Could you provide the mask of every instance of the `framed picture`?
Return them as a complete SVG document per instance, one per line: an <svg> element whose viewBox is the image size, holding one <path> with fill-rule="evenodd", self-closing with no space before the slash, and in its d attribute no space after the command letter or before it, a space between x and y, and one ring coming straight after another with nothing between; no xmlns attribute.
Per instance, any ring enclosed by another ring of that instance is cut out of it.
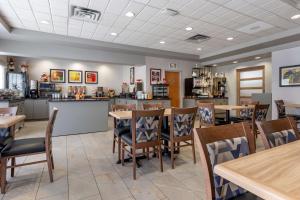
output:
<svg viewBox="0 0 300 200"><path fill-rule="evenodd" d="M88 84L98 84L98 72L96 71L85 71L85 83Z"/></svg>
<svg viewBox="0 0 300 200"><path fill-rule="evenodd" d="M130 84L134 84L135 80L134 71L135 70L134 67L131 67L130 70Z"/></svg>
<svg viewBox="0 0 300 200"><path fill-rule="evenodd" d="M50 69L50 81L56 83L65 83L65 70L63 69Z"/></svg>
<svg viewBox="0 0 300 200"><path fill-rule="evenodd" d="M150 84L153 85L151 84L156 84L160 82L161 80L161 69L157 69L151 68L150 71Z"/></svg>
<svg viewBox="0 0 300 200"><path fill-rule="evenodd" d="M177 69L177 67L176 63L170 63L169 68L172 69Z"/></svg>
<svg viewBox="0 0 300 200"><path fill-rule="evenodd" d="M68 70L68 83L82 83L82 71L78 70Z"/></svg>
<svg viewBox="0 0 300 200"><path fill-rule="evenodd" d="M280 78L279 76L280 87L289 87L300 86L300 65L294 65L296 66L292 66L280 67L279 72L280 70Z"/></svg>

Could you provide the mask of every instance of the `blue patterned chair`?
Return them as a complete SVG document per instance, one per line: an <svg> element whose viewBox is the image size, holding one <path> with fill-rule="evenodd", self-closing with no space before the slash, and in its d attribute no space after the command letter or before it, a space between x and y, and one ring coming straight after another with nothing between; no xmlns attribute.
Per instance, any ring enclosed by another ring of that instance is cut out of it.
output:
<svg viewBox="0 0 300 200"><path fill-rule="evenodd" d="M120 139L121 135L130 131L131 121L130 119L121 119L123 120L118 119L114 119L114 126L113 145L113 153L115 153L115 144L117 141L118 147L118 154L119 164L121 161L121 141ZM112 105L112 111L131 111L136 109L136 105L132 104L127 104L121 105L121 104L119 105Z"/></svg>
<svg viewBox="0 0 300 200"><path fill-rule="evenodd" d="M198 107L198 110L200 123L200 127L206 127L215 126L215 115L214 104L212 103L203 103L199 102L197 103Z"/></svg>
<svg viewBox="0 0 300 200"><path fill-rule="evenodd" d="M275 147L289 143L297 140L300 138L299 135L296 124L296 122L293 117L286 117L288 118L284 118L276 120L257 122L257 126L259 130L262 135L263 142L266 149L272 148Z"/></svg>
<svg viewBox="0 0 300 200"><path fill-rule="evenodd" d="M162 138L163 140L167 140L170 144L169 145L165 145L165 148L169 148L171 152L171 156L172 168L174 169L175 165L174 160L174 154L175 148L179 149L179 148L187 146L191 146L193 155L194 163L196 163L195 151L194 140L194 136L193 131L195 120L197 113L197 107L192 107L194 108L172 108L171 113L171 119L170 132L166 133L167 132L162 132ZM182 141L183 145L180 144Z"/></svg>
<svg viewBox="0 0 300 200"><path fill-rule="evenodd" d="M259 131L257 127L256 122L259 122L266 121L266 119L269 107L269 104L262 104L258 105L255 105L254 111L254 115L252 119L252 131L255 136L256 139L258 132L259 134Z"/></svg>
<svg viewBox="0 0 300 200"><path fill-rule="evenodd" d="M244 108L246 109L241 109L239 112L239 116L237 117L232 117L231 116L230 121L234 123L247 122L247 121L250 122L252 121L254 112L254 108ZM257 105L260 103L257 101L250 101L246 102L242 102L241 105Z"/></svg>
<svg viewBox="0 0 300 200"><path fill-rule="evenodd" d="M251 200L260 199L251 193L248 192L244 189L238 186L219 176L213 172L216 165L225 162L254 153L255 150L254 143L250 129L250 125L245 123L237 123L228 125L211 127L207 128L199 128L194 130L195 134L195 140L198 145L200 153L200 156L205 175L206 183L206 199L215 200L240 199L247 199Z"/></svg>
<svg viewBox="0 0 300 200"><path fill-rule="evenodd" d="M121 135L121 141L122 146L121 148L122 152L121 159L124 166L124 158L125 150L133 159L133 175L134 181L136 178L136 158L138 154L137 151L139 149L143 149L153 147L153 151L157 151L160 159L160 163L161 171L163 171L163 168L161 152L161 131L162 121L164 114L164 108L159 110L155 110L145 111L144 110L136 111L137 110L132 111L132 124L131 131ZM126 147L130 147L129 151ZM141 153L145 155L145 151Z"/></svg>

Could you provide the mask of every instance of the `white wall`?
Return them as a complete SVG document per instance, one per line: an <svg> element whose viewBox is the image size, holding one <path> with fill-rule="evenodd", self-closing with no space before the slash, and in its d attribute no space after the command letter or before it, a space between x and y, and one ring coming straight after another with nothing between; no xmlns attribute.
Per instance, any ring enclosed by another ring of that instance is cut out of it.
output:
<svg viewBox="0 0 300 200"><path fill-rule="evenodd" d="M83 84L70 84L72 83L61 84L65 90L65 93L68 85L79 85L81 86L86 85L88 90L89 95L97 86L101 86L109 88L116 89L117 93L121 91L121 85L123 81L123 69L130 67L126 65L109 64L90 62L82 62L69 60L55 59L45 59L23 58L18 58L16 61L17 65L24 63L29 64L29 79L35 80L39 80L41 74L45 72L48 74L51 68L56 69L83 70ZM93 85L89 84L84 84L84 71L98 71L98 84ZM66 76L66 82L68 80ZM67 70L66 73L67 76ZM129 78L129 72L128 75Z"/></svg>
<svg viewBox="0 0 300 200"><path fill-rule="evenodd" d="M142 79L144 84L143 87L144 85L144 91L146 91L146 65L141 65L143 66L135 66L134 65L135 70L134 68L135 76L135 81L139 79ZM130 68L134 66L132 66L126 66L124 67L123 68L123 82L127 82L126 83L130 84Z"/></svg>
<svg viewBox="0 0 300 200"><path fill-rule="evenodd" d="M3 89L5 86L5 77L6 67L7 57L5 56L0 56L0 89Z"/></svg>
<svg viewBox="0 0 300 200"><path fill-rule="evenodd" d="M292 103L300 103L300 87L279 87L279 68L283 66L298 65L300 65L300 47L296 47L296 48L287 49L279 51L276 51L272 53L272 64L273 68L272 73L273 78L272 87L272 91L273 95L272 98L274 109L275 107L274 100L282 99L287 102ZM277 119L277 110L273 109L272 115L273 119ZM300 110L287 110L287 112L295 113L300 114Z"/></svg>
<svg viewBox="0 0 300 200"><path fill-rule="evenodd" d="M147 70L146 68L147 91L151 91L150 78L150 69L153 68L157 68L162 69L162 78L164 78L164 72L167 71L176 71L180 72L180 77L181 81L180 86L180 92L181 98L180 96L181 103L182 105L182 101L184 94L184 79L186 78L190 78L192 74L192 69L197 63L199 67L199 63L191 61L182 60L174 59L170 59L146 56L145 60L146 62ZM177 67L177 69L170 69L169 67L170 63L175 63Z"/></svg>
<svg viewBox="0 0 300 200"><path fill-rule="evenodd" d="M265 60L254 61L229 65L220 67L214 67L214 73L221 73L221 72L225 73L225 75L227 79L227 91L226 96L228 97L229 103L235 105L237 101L236 102L237 98L236 73L236 69L238 69L248 67L262 66L263 64L265 67L265 92L267 93L271 92L272 84L272 68L271 59L263 59Z"/></svg>

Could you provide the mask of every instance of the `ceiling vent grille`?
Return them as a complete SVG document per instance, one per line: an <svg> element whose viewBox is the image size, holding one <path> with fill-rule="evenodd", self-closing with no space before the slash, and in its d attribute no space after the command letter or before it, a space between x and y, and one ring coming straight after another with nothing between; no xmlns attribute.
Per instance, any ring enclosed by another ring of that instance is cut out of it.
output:
<svg viewBox="0 0 300 200"><path fill-rule="evenodd" d="M75 19L80 20L96 23L98 23L100 19L101 13L100 11L94 10L87 8L76 6L71 6L71 17Z"/></svg>
<svg viewBox="0 0 300 200"><path fill-rule="evenodd" d="M210 39L210 37L205 35L200 34L196 34L198 35L195 35L185 40L188 42L194 43L198 44L208 40Z"/></svg>

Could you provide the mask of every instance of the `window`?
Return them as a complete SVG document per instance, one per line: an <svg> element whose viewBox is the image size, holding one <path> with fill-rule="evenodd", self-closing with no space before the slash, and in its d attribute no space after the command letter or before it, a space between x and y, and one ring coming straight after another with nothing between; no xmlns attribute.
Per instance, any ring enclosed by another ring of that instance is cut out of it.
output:
<svg viewBox="0 0 300 200"><path fill-rule="evenodd" d="M260 66L256 67L251 67L239 69L237 69L237 104L244 104L250 101L252 93L264 93L265 89L265 75L264 66Z"/></svg>
<svg viewBox="0 0 300 200"><path fill-rule="evenodd" d="M0 89L4 89L5 87L5 67L4 66L0 64Z"/></svg>

